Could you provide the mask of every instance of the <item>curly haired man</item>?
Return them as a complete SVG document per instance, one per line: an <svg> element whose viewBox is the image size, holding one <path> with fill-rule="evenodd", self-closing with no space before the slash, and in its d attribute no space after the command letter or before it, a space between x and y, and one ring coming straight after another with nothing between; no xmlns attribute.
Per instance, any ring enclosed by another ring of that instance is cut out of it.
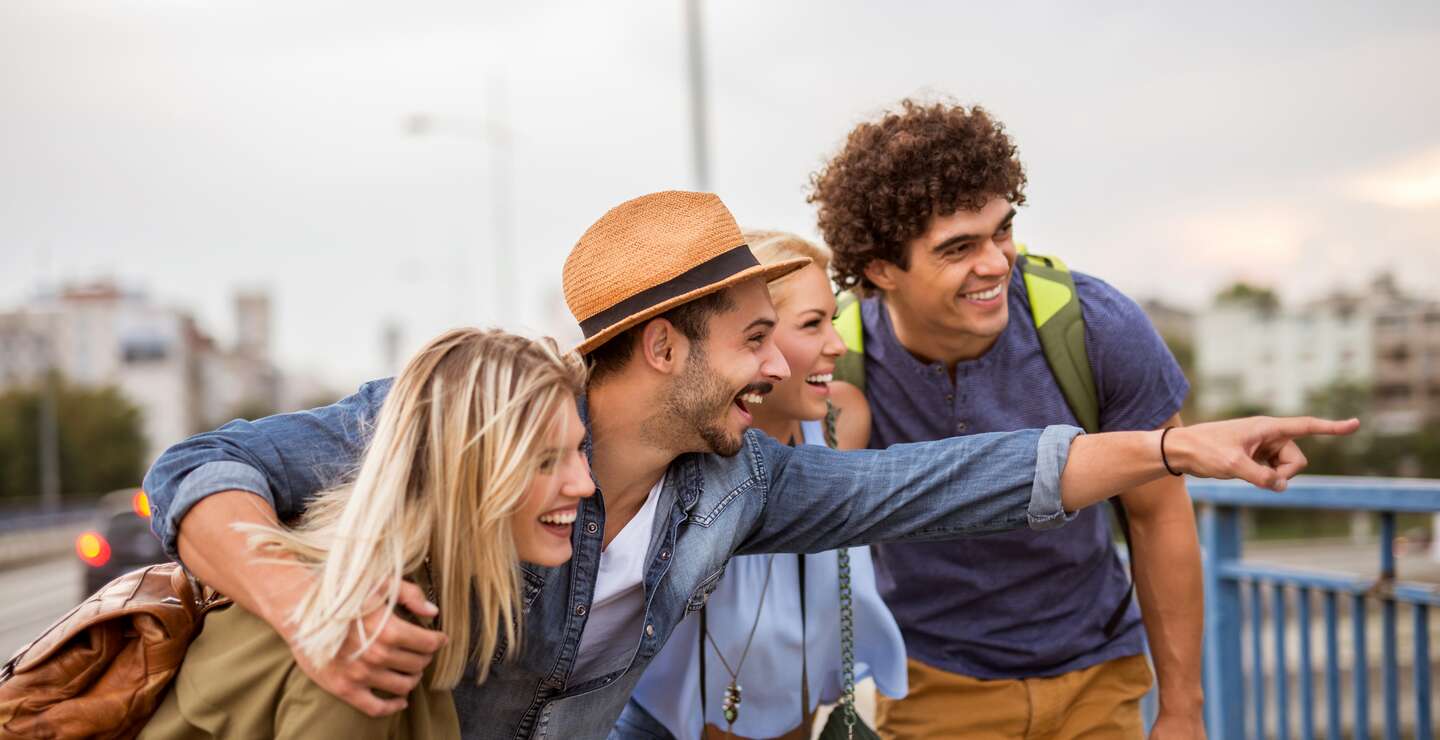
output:
<svg viewBox="0 0 1440 740"><path fill-rule="evenodd" d="M1122 494L1129 517L1138 612L1105 515L1092 509L1065 529L1053 532L1017 532L969 541L876 545L875 561L880 590L902 629L909 656L910 696L901 700L880 699L879 728L885 738L1054 738L1143 736L1140 701L1154 680L1145 656L1147 636L1160 686L1160 712L1151 737L1203 737L1200 659L1202 620L1201 568L1193 514L1182 478L1171 478ZM1018 206L1025 204L1026 173L1003 126L983 109L905 101L898 109L853 129L839 154L812 178L820 230L834 251L833 270L840 286L860 292L866 390L873 412L872 447L1076 421L1043 355L1012 234ZM1177 425L1189 383L1137 304L1098 278L1072 273L1086 326L1085 346L1096 384L1102 430L1141 430Z"/></svg>

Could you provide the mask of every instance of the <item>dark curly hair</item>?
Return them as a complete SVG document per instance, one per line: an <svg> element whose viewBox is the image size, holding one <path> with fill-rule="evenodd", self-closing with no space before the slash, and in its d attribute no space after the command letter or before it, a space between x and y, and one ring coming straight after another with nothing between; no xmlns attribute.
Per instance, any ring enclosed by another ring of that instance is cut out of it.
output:
<svg viewBox="0 0 1440 740"><path fill-rule="evenodd" d="M990 198L1001 197L1018 206L1025 203L1026 176L1015 147L1001 125L979 106L968 108L940 103L924 105L907 98L900 103L900 110L886 113L879 121L863 123L852 130L841 152L811 178L812 190L807 200L818 205L818 226L833 253L832 269L838 286L869 291L875 288L864 275L865 267L874 260L885 260L907 270L906 244L925 232L933 215L948 215L961 210L979 210Z"/></svg>

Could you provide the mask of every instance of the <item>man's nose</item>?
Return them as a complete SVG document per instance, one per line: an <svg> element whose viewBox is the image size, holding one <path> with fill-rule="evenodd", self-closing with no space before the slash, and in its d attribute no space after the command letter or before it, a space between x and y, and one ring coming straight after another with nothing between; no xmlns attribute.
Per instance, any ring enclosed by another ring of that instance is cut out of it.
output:
<svg viewBox="0 0 1440 740"><path fill-rule="evenodd" d="M772 337L766 341L761 360L760 373L768 382L779 383L790 377L791 373L787 362Z"/></svg>
<svg viewBox="0 0 1440 740"><path fill-rule="evenodd" d="M993 240L988 240L983 253L975 266L975 272L980 275L997 276L1005 274L1010 268L1010 259L1001 246Z"/></svg>

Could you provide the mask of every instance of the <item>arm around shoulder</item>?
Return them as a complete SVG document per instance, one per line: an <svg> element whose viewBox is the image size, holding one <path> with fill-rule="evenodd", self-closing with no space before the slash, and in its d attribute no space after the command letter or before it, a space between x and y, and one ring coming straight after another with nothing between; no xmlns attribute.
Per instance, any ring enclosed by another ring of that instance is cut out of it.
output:
<svg viewBox="0 0 1440 740"><path fill-rule="evenodd" d="M169 556L179 559L178 538L180 523L197 503L208 496L229 491L245 491L264 500L266 507L284 520L299 514L310 497L348 475L363 451L370 424L389 390L389 380L365 384L357 393L329 406L251 421L235 420L211 432L195 435L169 448L157 459L143 481L153 507L152 526Z"/></svg>

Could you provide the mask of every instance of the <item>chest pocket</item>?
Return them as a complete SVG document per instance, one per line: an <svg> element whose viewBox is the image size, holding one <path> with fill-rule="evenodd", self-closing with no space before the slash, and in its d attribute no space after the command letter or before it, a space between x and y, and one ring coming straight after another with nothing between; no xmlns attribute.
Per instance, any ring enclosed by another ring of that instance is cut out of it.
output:
<svg viewBox="0 0 1440 740"><path fill-rule="evenodd" d="M725 571L725 567L723 564L717 571L703 580L690 597L686 606L686 612L692 612L698 611L705 606L709 598L716 588Z"/></svg>
<svg viewBox="0 0 1440 740"><path fill-rule="evenodd" d="M757 480L752 477L734 488L712 506L705 508L704 502L697 506L697 510L691 513L688 518L689 523L708 528L735 501L753 490L757 490Z"/></svg>

